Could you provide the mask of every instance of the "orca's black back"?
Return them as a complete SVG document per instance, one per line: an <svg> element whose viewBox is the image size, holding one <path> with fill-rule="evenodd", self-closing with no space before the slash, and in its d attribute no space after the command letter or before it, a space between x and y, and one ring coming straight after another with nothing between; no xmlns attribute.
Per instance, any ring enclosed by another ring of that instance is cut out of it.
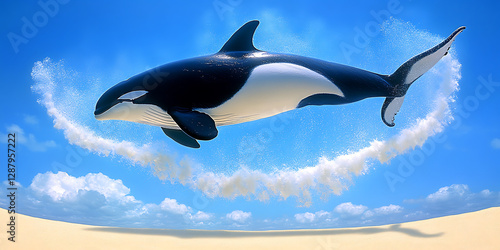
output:
<svg viewBox="0 0 500 250"><path fill-rule="evenodd" d="M349 103L369 97L390 95L391 87L380 75L352 67L311 58L285 54L275 54L259 51L239 52L219 53L209 56L194 58L163 65L131 78L135 80L141 80L145 82L154 81L148 85L154 86L145 99L140 102L158 105L166 110L170 107L180 107L188 109L199 108L211 108L219 106L236 94L245 84L253 69L258 66L271 63L289 63L303 66L324 76L338 86L344 94L344 98L329 101L323 97L302 105L314 105ZM163 76L154 78L155 74Z"/></svg>

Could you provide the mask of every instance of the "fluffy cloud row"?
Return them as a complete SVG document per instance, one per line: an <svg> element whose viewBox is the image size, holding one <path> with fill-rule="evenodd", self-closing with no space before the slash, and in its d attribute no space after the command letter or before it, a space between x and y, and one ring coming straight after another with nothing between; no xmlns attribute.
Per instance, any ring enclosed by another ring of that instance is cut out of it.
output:
<svg viewBox="0 0 500 250"><path fill-rule="evenodd" d="M251 213L249 212L244 212L240 210L236 210L232 212L227 214L226 217L228 219L236 222L243 223L248 220L251 217Z"/></svg>
<svg viewBox="0 0 500 250"><path fill-rule="evenodd" d="M393 222L392 220L387 220L396 214L399 214L403 211L403 207L396 205L383 206L375 209L370 209L366 206L362 205L355 205L350 202L346 202L338 205L330 212L322 210L314 213L309 212L303 213L295 214L295 219L298 223L305 224L314 225L319 228L324 227L336 227L355 226L381 224L385 224Z"/></svg>
<svg viewBox="0 0 500 250"><path fill-rule="evenodd" d="M102 195L107 199L117 200L121 202L134 202L135 198L127 195L130 191L130 189L123 185L122 180L114 180L101 173L96 174L90 173L85 176L79 177L78 178L71 176L64 172L59 172L55 174L49 172L45 174L37 174L29 187L39 195L47 195L54 201L75 200L80 192L94 191Z"/></svg>
<svg viewBox="0 0 500 250"><path fill-rule="evenodd" d="M124 185L121 180L112 179L101 173L90 173L84 176L78 177L71 176L64 172L53 173L48 172L43 174L37 174L28 188L18 187L24 193L20 198L25 210L20 212L39 217L51 219L98 225L136 227L171 228L191 228L195 227L202 228L212 225L217 222L213 214L202 211L196 211L189 206L179 203L176 199L165 198L160 204L144 203L129 195L130 189ZM231 223L243 223L251 217L251 213L236 210L221 218ZM6 207L5 195L1 195L0 206Z"/></svg>
<svg viewBox="0 0 500 250"><path fill-rule="evenodd" d="M442 187L436 192L427 196L425 199L415 200L407 200L406 203L415 205L414 204L422 206L424 212L432 217L439 216L445 214L457 214L481 209L493 206L500 206L500 192L494 192L487 189L481 191L477 193L472 192L468 186L463 184L455 184L450 186Z"/></svg>
<svg viewBox="0 0 500 250"><path fill-rule="evenodd" d="M19 198L24 210L19 212L39 217L73 222L106 226L159 228L242 229L250 229L259 230L268 229L323 228L365 226L397 223L434 217L473 211L493 206L500 206L500 192L495 192L484 190L477 193L472 192L467 185L457 184L444 187L422 199L404 201L405 207L395 204L373 208L360 204L355 204L348 202L337 205L328 211L322 211L298 213L291 218L269 218L265 220L252 219L252 212L237 210L224 214L216 214L196 210L171 198L166 198L158 204L148 203L146 204L130 195L130 189L119 180L112 179L101 173L90 173L84 176L78 177L71 176L64 172L37 174L28 188L18 187L23 194ZM7 202L4 194L0 194L0 207L6 207ZM0 193L7 189L1 188Z"/></svg>
<svg viewBox="0 0 500 250"><path fill-rule="evenodd" d="M297 223L302 224L307 227L319 228L334 227L369 226L404 222L425 219L442 216L470 212L494 206L500 206L500 192L493 192L489 190L483 190L477 193L472 192L466 184L454 184L449 186L443 187L434 193L430 194L425 199L409 200L402 201L409 206L407 208L397 205L392 204L372 209L360 204L358 205L348 202L337 205L332 211L324 211L299 213L294 216Z"/></svg>

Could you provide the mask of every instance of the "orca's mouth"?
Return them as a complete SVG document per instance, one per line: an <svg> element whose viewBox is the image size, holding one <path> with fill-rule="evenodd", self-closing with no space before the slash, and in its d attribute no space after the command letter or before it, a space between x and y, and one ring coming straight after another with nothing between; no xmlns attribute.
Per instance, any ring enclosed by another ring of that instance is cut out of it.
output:
<svg viewBox="0 0 500 250"><path fill-rule="evenodd" d="M99 107L101 108L96 108L95 112L94 110L94 115L97 116L101 115L102 114L106 111L110 109L112 107L107 108Z"/></svg>
<svg viewBox="0 0 500 250"><path fill-rule="evenodd" d="M105 95L98 100L94 114L96 117L103 114L104 113L112 108L118 104L126 102L135 103L135 100L139 99L139 98L144 96L149 92L141 90L140 90L138 91L132 91L122 95L117 99L110 102L108 97L104 97Z"/></svg>
<svg viewBox="0 0 500 250"><path fill-rule="evenodd" d="M101 106L96 107L95 112L94 110L94 115L97 116L101 115L110 109L114 106L118 104L120 102L115 102L117 103L113 103L109 105Z"/></svg>

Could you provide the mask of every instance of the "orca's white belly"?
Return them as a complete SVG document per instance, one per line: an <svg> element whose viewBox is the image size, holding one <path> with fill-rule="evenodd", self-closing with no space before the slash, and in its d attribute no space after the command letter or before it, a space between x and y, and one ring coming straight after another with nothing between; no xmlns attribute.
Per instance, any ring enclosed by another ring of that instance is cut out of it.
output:
<svg viewBox="0 0 500 250"><path fill-rule="evenodd" d="M217 107L206 109L198 109L196 110L210 115L214 120L217 126L235 124L269 117L296 108L300 101L309 96L316 94L332 94L344 97L342 91L332 82L320 74L302 66L288 63L272 63L256 67L251 73L247 81L244 85L233 97Z"/></svg>
<svg viewBox="0 0 500 250"><path fill-rule="evenodd" d="M124 120L156 126L167 128L180 129L170 115L159 107L155 105L149 104L140 104L138 105L131 102L123 102L116 105L105 114L106 117L100 119L109 120Z"/></svg>

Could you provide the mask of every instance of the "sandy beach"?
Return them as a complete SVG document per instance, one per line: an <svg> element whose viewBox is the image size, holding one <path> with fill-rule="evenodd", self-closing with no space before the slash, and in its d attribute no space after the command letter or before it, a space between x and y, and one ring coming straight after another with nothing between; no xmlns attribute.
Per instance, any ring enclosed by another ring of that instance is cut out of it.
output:
<svg viewBox="0 0 500 250"><path fill-rule="evenodd" d="M319 249L452 249L500 249L500 206L479 211L414 222L372 227L334 229L312 230L260 231L256 232L242 231L171 230L153 229L135 229L92 226L48 220L17 214L16 221L16 242L8 242L8 231L9 216L6 210L0 209L0 220L3 226L0 242L0 249Z"/></svg>

